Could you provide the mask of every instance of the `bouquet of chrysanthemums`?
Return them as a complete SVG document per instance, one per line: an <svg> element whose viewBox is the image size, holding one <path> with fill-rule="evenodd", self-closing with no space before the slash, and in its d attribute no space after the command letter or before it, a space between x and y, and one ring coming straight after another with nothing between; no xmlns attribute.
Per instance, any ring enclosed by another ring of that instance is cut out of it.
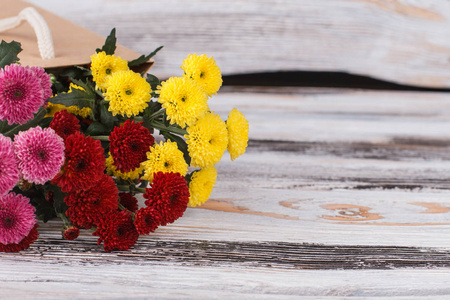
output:
<svg viewBox="0 0 450 300"><path fill-rule="evenodd" d="M209 198L217 177L216 165L227 149L233 160L245 152L248 140L248 123L243 114L235 108L230 112L226 121L209 109L208 99L218 91L222 84L221 73L213 58L206 55L190 54L182 63L183 75L161 82L153 75L138 72L161 47L148 55L128 62L115 55L116 41L114 29L102 47L93 52L90 65L63 68L56 74L49 74L42 68L19 65L20 43L1 41L0 50L0 251L13 252L24 250L38 238L37 219L48 220L57 216L63 221L62 236L69 241L78 237L80 229L92 230L106 251L126 250L133 246L141 235L147 235L162 226L173 222L183 215L187 207L201 205ZM135 193L143 193L145 206L140 207Z"/></svg>

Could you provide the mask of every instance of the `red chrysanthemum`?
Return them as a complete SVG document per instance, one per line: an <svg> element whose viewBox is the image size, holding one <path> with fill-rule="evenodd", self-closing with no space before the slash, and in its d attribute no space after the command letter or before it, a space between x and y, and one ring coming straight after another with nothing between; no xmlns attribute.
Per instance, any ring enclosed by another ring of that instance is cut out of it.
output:
<svg viewBox="0 0 450 300"><path fill-rule="evenodd" d="M70 135L74 133L79 131L80 128L79 121L74 115L67 112L67 110L63 110L55 113L53 118L49 126L50 128L54 129L55 132L64 139L65 139Z"/></svg>
<svg viewBox="0 0 450 300"><path fill-rule="evenodd" d="M155 174L151 187L152 188L146 188L146 192L143 197L149 200L144 201L146 205L155 209L159 214L161 218L161 225L165 226L168 223L172 223L177 219L182 216L187 207L189 200L189 189L186 181L184 177L178 173L167 173L159 172Z"/></svg>
<svg viewBox="0 0 450 300"><path fill-rule="evenodd" d="M136 212L138 209L138 201L136 197L135 197L130 193L119 193L119 200L120 204L130 211L132 212Z"/></svg>
<svg viewBox="0 0 450 300"><path fill-rule="evenodd" d="M67 228L63 231L63 235L64 239L68 240L72 240L76 239L79 235L79 228L74 226L72 226Z"/></svg>
<svg viewBox="0 0 450 300"><path fill-rule="evenodd" d="M139 234L143 234L146 235L150 233L150 232L154 232L156 229L160 224L160 217L158 211L151 207L143 207L138 210L135 216L135 220L134 222L136 229Z"/></svg>
<svg viewBox="0 0 450 300"><path fill-rule="evenodd" d="M141 162L145 161L147 159L146 154L149 150L149 147L153 145L154 141L154 137L151 135L149 130L142 125L143 122L136 123L128 119L122 126L114 128L109 138L110 142L110 152L113 159L115 168L121 172L128 172L139 167Z"/></svg>
<svg viewBox="0 0 450 300"><path fill-rule="evenodd" d="M37 232L38 224L35 224L35 225L31 230L29 234L23 238L20 242L16 243L14 243L4 244L0 243L0 252L18 252L27 249L32 243L36 241L39 235L38 230Z"/></svg>
<svg viewBox="0 0 450 300"><path fill-rule="evenodd" d="M104 173L105 165L104 149L102 148L99 140L95 140L91 137L86 137L83 133L77 132L65 138L65 155L66 159L61 171L52 181L52 183L58 185L64 193L69 193L81 190L87 190L94 186Z"/></svg>
<svg viewBox="0 0 450 300"><path fill-rule="evenodd" d="M118 210L118 190L112 177L104 174L94 187L86 191L79 191L71 193L63 199L69 207L66 212L66 214L70 219L73 224L79 227L88 229L96 225L98 221L102 216L104 214L112 210Z"/></svg>
<svg viewBox="0 0 450 300"><path fill-rule="evenodd" d="M125 211L120 211L115 210L105 214L100 219L97 225L97 229L92 235L99 236L98 243L99 244L103 241L104 250L108 252L115 250L127 250L135 244L139 236L133 223L132 218L130 213Z"/></svg>

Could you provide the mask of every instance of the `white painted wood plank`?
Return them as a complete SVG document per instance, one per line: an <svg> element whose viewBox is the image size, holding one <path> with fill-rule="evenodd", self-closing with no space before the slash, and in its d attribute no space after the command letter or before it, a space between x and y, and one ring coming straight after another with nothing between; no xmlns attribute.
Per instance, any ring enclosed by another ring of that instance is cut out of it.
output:
<svg viewBox="0 0 450 300"><path fill-rule="evenodd" d="M398 137L446 140L450 139L450 131L447 130L450 118L450 95L443 93L379 91L331 90L300 89L288 89L289 93L266 94L262 93L228 93L220 92L209 101L210 108L221 114L225 120L231 107L236 107L248 116L251 125L250 132L250 138L264 140L268 139L289 141L326 142L389 142Z"/></svg>
<svg viewBox="0 0 450 300"><path fill-rule="evenodd" d="M218 267L186 267L155 264L151 266L127 265L117 265L113 264L98 266L87 264L73 264L62 261L54 264L35 262L19 262L2 257L0 272L0 286L3 298L17 297L21 299L59 299L63 298L78 299L125 299L290 299L326 297L328 299L340 299L344 298L359 299L381 299L387 297L394 299L424 299L444 298L450 296L450 275L449 270L440 269L420 270L415 269L387 271L374 270L362 271L340 270L328 271L287 271L240 267L231 269Z"/></svg>
<svg viewBox="0 0 450 300"><path fill-rule="evenodd" d="M217 202L209 202L210 208L220 212L207 217L211 213L200 210L191 210L186 213L194 217L184 218L172 226L182 231L185 225L189 236L199 238L249 240L278 240L294 242L314 242L332 244L370 244L449 247L447 233L448 221L448 186L445 186L450 165L445 157L448 147L444 147L435 157L426 157L427 153L436 148L411 144L395 144L395 138L413 138L446 142L450 139L447 132L450 99L447 94L425 93L347 91L340 93L310 93L283 95L245 94L231 94L223 93L212 99L211 107L223 115L235 105L248 116L251 126L250 135L253 139L328 142L331 151L314 155L318 148L308 151L265 152L261 147L250 151L234 163L224 159L219 165L219 178L211 199ZM386 158L378 157L376 151L361 156L350 154L332 154L337 142L343 143L368 142L367 149L384 143L385 147L379 151L395 148L401 151L394 157L388 152ZM442 213L427 213L427 205L443 206ZM381 217L373 220L362 217L361 208ZM344 214L355 214L355 218L342 221L331 218ZM360 185L374 185L373 189L357 190ZM394 184L392 191L383 189L383 184ZM341 204L342 208L330 209L331 204ZM417 185L417 188L403 188L404 185ZM207 226L202 225L198 220L207 220ZM224 214L222 210L235 211Z"/></svg>
<svg viewBox="0 0 450 300"><path fill-rule="evenodd" d="M224 74L276 71L302 70L311 71L339 71L365 75L405 84L433 87L450 87L450 72L448 67L450 51L450 2L443 0L420 1L410 0L385 1L381 0L350 0L328 1L324 0L280 1L235 0L231 1L191 1L173 0L167 1L125 0L105 1L81 0L71 3L55 0L27 0L106 37L113 26L117 28L120 43L138 52L147 53L162 44L166 48L158 54L153 72L158 76L164 77L182 74L179 66L188 53L207 53L215 57Z"/></svg>

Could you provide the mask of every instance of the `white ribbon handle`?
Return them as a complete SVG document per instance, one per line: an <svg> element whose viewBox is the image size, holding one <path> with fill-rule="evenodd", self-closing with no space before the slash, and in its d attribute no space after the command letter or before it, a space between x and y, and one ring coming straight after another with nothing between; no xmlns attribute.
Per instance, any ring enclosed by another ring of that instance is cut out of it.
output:
<svg viewBox="0 0 450 300"><path fill-rule="evenodd" d="M41 58L45 60L55 58L55 54L54 50L53 41L50 29L44 19L35 9L31 7L27 7L20 12L18 16L4 19L0 19L0 32L2 32L16 27L20 25L23 21L27 21L31 25L34 30L37 37L39 51L40 51Z"/></svg>

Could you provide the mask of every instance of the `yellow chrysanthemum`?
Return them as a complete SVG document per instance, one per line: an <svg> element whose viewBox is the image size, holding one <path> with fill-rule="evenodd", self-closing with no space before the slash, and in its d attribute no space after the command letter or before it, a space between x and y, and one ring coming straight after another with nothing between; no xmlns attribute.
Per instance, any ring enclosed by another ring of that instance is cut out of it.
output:
<svg viewBox="0 0 450 300"><path fill-rule="evenodd" d="M172 142L169 140L164 143L161 140L160 144L155 144L150 148L150 152L147 152L147 158L148 160L142 163L145 172L142 178L151 182L153 179L154 174L160 171L165 172L171 172L180 173L183 177L187 172L188 166L184 159L183 154L178 148L176 142Z"/></svg>
<svg viewBox="0 0 450 300"><path fill-rule="evenodd" d="M220 88L222 84L222 77L221 72L215 61L212 57L207 57L207 55L203 54L199 56L196 54L190 54L187 58L183 60L183 63L181 67L184 70L185 74L184 76L188 77L194 80L200 84L204 89L206 93L210 96L217 93Z"/></svg>
<svg viewBox="0 0 450 300"><path fill-rule="evenodd" d="M210 196L213 188L215 184L217 176L217 171L215 167L212 166L207 168L197 171L192 174L191 180L189 184L189 188L190 196L188 206L194 207L202 204L206 202Z"/></svg>
<svg viewBox="0 0 450 300"><path fill-rule="evenodd" d="M65 109L70 113L76 115L78 115L84 118L88 118L91 114L92 112L91 108L87 107L80 108L76 105L67 107L61 104L56 104L49 102L48 101L48 106L46 107L47 111L47 114L43 117L54 117L55 113ZM81 87L72 83L70 83L68 94L72 92L72 88L73 88L85 91L83 90L85 89Z"/></svg>
<svg viewBox="0 0 450 300"><path fill-rule="evenodd" d="M230 154L231 159L233 162L236 158L245 153L248 142L249 128L249 124L244 115L234 107L230 112L228 118L226 122L228 131L228 150Z"/></svg>
<svg viewBox="0 0 450 300"><path fill-rule="evenodd" d="M89 118L87 117L91 116L92 112L91 108L87 107L80 108L76 106L71 106L67 108L67 110L68 112L74 114L74 115L78 115L84 118ZM70 83L68 94L72 92L72 89L78 89L84 91L86 90L84 88L79 86L72 83Z"/></svg>
<svg viewBox="0 0 450 300"><path fill-rule="evenodd" d="M71 89L76 89L84 91L86 90L82 87L72 83L70 83L69 88L68 94L69 92L70 94L73 90Z"/></svg>
<svg viewBox="0 0 450 300"><path fill-rule="evenodd" d="M78 108L76 112L73 113L76 115L78 115L84 118L87 118L91 116L92 110L88 107L84 107L80 109Z"/></svg>
<svg viewBox="0 0 450 300"><path fill-rule="evenodd" d="M54 115L55 113L65 109L67 109L67 107L63 105L51 103L52 102L48 102L48 104L46 108L47 112L45 116L44 116L45 118L50 117L54 117Z"/></svg>
<svg viewBox="0 0 450 300"><path fill-rule="evenodd" d="M114 166L114 162L113 158L109 152L109 156L107 157L105 165L106 165L106 170L108 175L123 179L124 180L134 180L138 179L141 175L143 171L143 167L142 165L139 167L129 172L124 173L117 170L115 164Z"/></svg>
<svg viewBox="0 0 450 300"><path fill-rule="evenodd" d="M49 102L48 101L48 105L46 108L47 110L47 114L43 117L54 117L55 113L65 109L70 113L76 115L78 115L84 118L88 118L91 114L91 110L89 107L85 107L81 109L76 106L70 106L68 107L60 104L56 104Z"/></svg>
<svg viewBox="0 0 450 300"><path fill-rule="evenodd" d="M91 55L91 68L93 79L96 83L96 87L103 91L106 90L107 86L106 84L109 77L116 72L128 70L128 62L117 56L111 55L107 55L104 51Z"/></svg>
<svg viewBox="0 0 450 300"><path fill-rule="evenodd" d="M187 128L186 142L188 145L188 150L191 157L191 166L205 168L214 165L219 162L224 152L227 148L228 142L228 135L226 125L218 115L213 112L207 112L193 125Z"/></svg>
<svg viewBox="0 0 450 300"><path fill-rule="evenodd" d="M160 91L160 95L158 100L166 110L167 117L171 124L175 123L179 125L183 128L192 124L209 109L207 103L208 96L207 95L199 84L192 80L186 77L171 77L168 81L163 82Z"/></svg>
<svg viewBox="0 0 450 300"><path fill-rule="evenodd" d="M108 88L104 94L106 101L109 101L109 110L114 115L120 114L124 116L130 117L134 115L137 115L147 107L151 97L151 85L139 74L129 70L127 71L121 71L113 73L109 78L107 84Z"/></svg>

